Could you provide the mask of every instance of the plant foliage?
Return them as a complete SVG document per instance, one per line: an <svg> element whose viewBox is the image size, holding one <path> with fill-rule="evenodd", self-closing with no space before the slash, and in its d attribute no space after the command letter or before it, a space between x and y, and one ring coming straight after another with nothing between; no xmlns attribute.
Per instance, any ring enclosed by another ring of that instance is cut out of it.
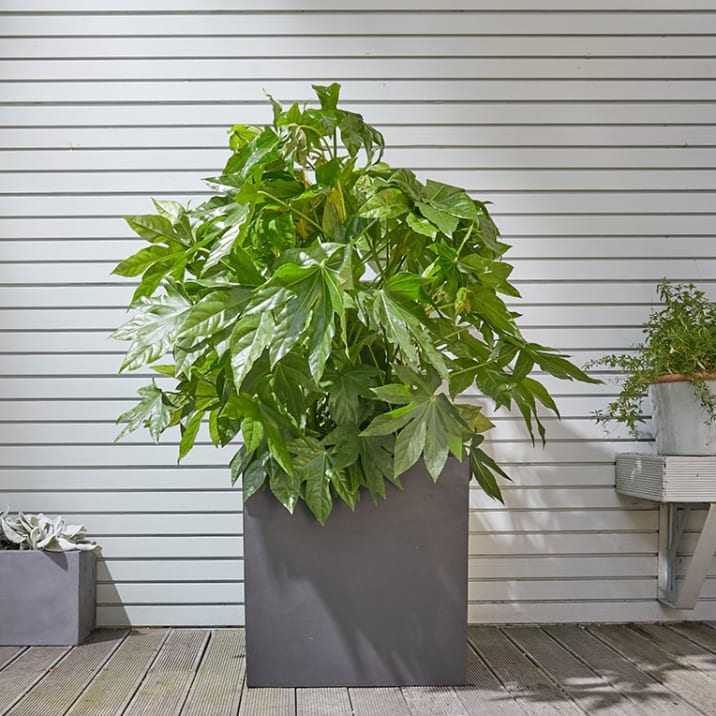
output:
<svg viewBox="0 0 716 716"><path fill-rule="evenodd" d="M221 176L206 180L215 195L193 211L170 201L155 201L157 214L128 217L129 226L149 244L116 266L115 274L141 278L133 298L134 316L113 335L130 343L121 371L150 365L177 384L169 391L153 382L141 389L141 402L119 418L127 432L146 425L155 440L169 426L181 426L180 459L190 451L205 418L214 445L242 442L231 462L232 479L242 478L245 499L266 485L290 511L302 499L322 524L328 518L336 495L353 508L363 487L376 501L386 495L385 481L399 484L400 475L422 458L436 480L450 453L460 460L468 457L474 477L489 495L501 498L496 478L506 474L482 449L483 432L493 426L477 407L456 397L473 386L501 407L517 406L530 430L545 438L538 403L557 414L557 407L545 387L529 374L534 368L563 379L591 380L562 355L525 339L501 296L520 296L508 279L513 268L501 258L507 249L485 205L458 188L430 180L423 184L410 170L393 168L382 161L383 137L357 114L338 108L339 85L315 86L320 107L283 107L273 100L273 125L263 127L236 125L229 132L231 155Z"/></svg>
<svg viewBox="0 0 716 716"><path fill-rule="evenodd" d="M639 423L644 422L644 401L649 385L655 383L659 377L669 375L683 375L693 384L698 399L710 421L716 420L716 398L709 389L704 379L716 375L716 305L692 284L673 284L664 279L658 283L657 292L663 307L651 313L643 328L644 340L633 347L635 353L606 355L586 365L591 368L599 365L619 370L624 374L619 395L604 411L598 411L595 415L598 422L617 421L625 424L635 437Z"/></svg>
<svg viewBox="0 0 716 716"><path fill-rule="evenodd" d="M7 510L0 514L0 549L9 550L30 550L62 552L67 551L91 551L97 549L97 545L86 537L86 531L84 525L66 525L62 517L50 518L42 513L36 514L26 514L21 512L14 518L9 516Z"/></svg>

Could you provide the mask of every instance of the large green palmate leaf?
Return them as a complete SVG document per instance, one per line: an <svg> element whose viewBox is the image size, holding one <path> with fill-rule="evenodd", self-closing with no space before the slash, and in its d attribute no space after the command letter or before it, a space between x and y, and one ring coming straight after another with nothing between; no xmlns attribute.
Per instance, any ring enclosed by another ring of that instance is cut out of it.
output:
<svg viewBox="0 0 716 716"><path fill-rule="evenodd" d="M398 476L412 467L422 455L431 478L437 480L444 466L450 450L460 460L463 456L463 443L466 430L470 432L469 425L464 421L460 412L443 393L435 392L440 386L439 376L433 372L428 381L417 380L418 385L411 392L409 402L405 402L404 390L395 385L391 390L398 395L402 406L377 416L361 434L365 437L383 436L397 434L394 453L394 475ZM386 390L375 389L377 397L386 397ZM410 376L409 371L403 371L404 375Z"/></svg>
<svg viewBox="0 0 716 716"><path fill-rule="evenodd" d="M367 399L371 397L371 391L376 385L380 377L380 372L376 367L363 365L364 366L351 366L340 371L332 371L324 375L322 386L327 393L328 405L332 418L337 425L359 425L362 421Z"/></svg>
<svg viewBox="0 0 716 716"><path fill-rule="evenodd" d="M330 454L320 442L314 438L304 437L290 443L290 448L292 454L294 467L296 476L303 485L303 493L306 504L319 522L323 525L332 511L333 501L330 488L333 469Z"/></svg>
<svg viewBox="0 0 716 716"><path fill-rule="evenodd" d="M225 329L233 320L239 311L235 298L228 292L215 291L200 300L183 315L182 323L176 336L176 341L182 343L185 347L206 341Z"/></svg>
<svg viewBox="0 0 716 716"><path fill-rule="evenodd" d="M119 371L134 370L157 360L172 350L185 318L192 308L192 304L177 292L169 295L143 300L137 307L137 311L132 319L119 328L112 334L112 338L131 342Z"/></svg>
<svg viewBox="0 0 716 716"><path fill-rule="evenodd" d="M406 306L402 297L387 288L374 291L368 300L371 310L372 326L376 329L382 329L385 333L387 340L398 348L406 364L417 370L425 363L447 378L448 370L445 361L427 332L425 327Z"/></svg>
<svg viewBox="0 0 716 716"><path fill-rule="evenodd" d="M164 392L153 383L142 387L138 390L143 399L135 406L118 417L117 423L127 423L119 435L118 440L126 434L135 430L140 427L146 427L155 442L158 442L160 435L171 424L172 408Z"/></svg>

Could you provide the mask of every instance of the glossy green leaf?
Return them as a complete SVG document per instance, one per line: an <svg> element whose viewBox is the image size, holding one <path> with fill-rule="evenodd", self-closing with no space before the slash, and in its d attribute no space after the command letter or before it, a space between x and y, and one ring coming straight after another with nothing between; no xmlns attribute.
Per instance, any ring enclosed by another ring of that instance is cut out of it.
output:
<svg viewBox="0 0 716 716"><path fill-rule="evenodd" d="M324 472L317 469L306 473L304 493L304 498L306 503L313 514L321 525L325 524L332 510L333 505L333 501L330 489L331 481L328 475Z"/></svg>
<svg viewBox="0 0 716 716"><path fill-rule="evenodd" d="M366 428L361 432L361 436L368 437L386 436L395 433L415 418L416 406L413 403L394 409L386 413L381 413L377 414Z"/></svg>
<svg viewBox="0 0 716 716"><path fill-rule="evenodd" d="M287 422L277 411L265 404L259 404L258 420L262 423L265 437L269 448L276 461L279 465L289 476L293 476L293 464L282 428L288 427Z"/></svg>
<svg viewBox="0 0 716 716"><path fill-rule="evenodd" d="M158 442L160 435L170 425L172 409L163 392L152 380L151 384L141 387L138 391L142 400L131 409L118 417L117 423L127 423L117 438L117 441L126 434L142 426L147 428L154 441Z"/></svg>
<svg viewBox="0 0 716 716"><path fill-rule="evenodd" d="M534 366L534 360L529 352L523 349L519 354L513 370L513 381L520 382L526 378Z"/></svg>
<svg viewBox="0 0 716 716"><path fill-rule="evenodd" d="M436 208L448 213L457 218L465 219L469 221L476 221L478 217L478 213L475 206L475 203L463 189L428 179L422 194L423 198Z"/></svg>
<svg viewBox="0 0 716 716"><path fill-rule="evenodd" d="M125 220L132 230L144 239L152 243L161 240L177 240L177 235L172 223L166 216L145 214L147 215L125 216Z"/></svg>
<svg viewBox="0 0 716 716"><path fill-rule="evenodd" d="M267 473L264 461L254 458L248 464L241 472L241 482L244 502L248 499L265 485L269 477ZM296 501L295 493L285 487L280 480L274 479L272 487L275 487L281 496L283 504L292 511Z"/></svg>
<svg viewBox="0 0 716 716"><path fill-rule="evenodd" d="M487 455L479 446L481 440L473 440L469 452L470 465L472 474L482 489L491 497L498 500L504 504L504 502L499 485L496 479L498 475L508 480L511 478L498 466L494 459Z"/></svg>
<svg viewBox="0 0 716 716"><path fill-rule="evenodd" d="M461 446L462 442L462 432L451 432L451 425L447 424L441 410L450 409L450 405L443 395L436 397L439 404L442 400L448 405L438 405L437 409L430 411L426 416L425 423L425 441L423 450L425 466L433 480L437 481L447 461L449 449L449 442L457 441Z"/></svg>
<svg viewBox="0 0 716 716"><path fill-rule="evenodd" d="M455 406L459 412L463 420L470 429L471 433L483 433L495 427L494 423L487 418L483 413L481 407L473 404L461 403L456 403Z"/></svg>
<svg viewBox="0 0 716 716"><path fill-rule="evenodd" d="M410 403L412 399L412 395L409 386L402 384L390 384L373 388L371 392L380 399L388 403L402 405Z"/></svg>
<svg viewBox="0 0 716 716"><path fill-rule="evenodd" d="M300 487L298 482L291 476L282 470L278 470L269 476L269 486L273 494L286 509L292 514L300 497Z"/></svg>
<svg viewBox="0 0 716 716"><path fill-rule="evenodd" d="M316 440L308 437L304 437L290 444L297 479L303 483L303 491L306 504L320 523L324 524L332 509L332 497L330 489L331 480L329 474L332 469L329 455L324 446Z"/></svg>
<svg viewBox="0 0 716 716"><path fill-rule="evenodd" d="M414 232L434 239L438 232L437 226L428 220L413 213L409 213L406 217L406 221L408 225Z"/></svg>
<svg viewBox="0 0 716 716"><path fill-rule="evenodd" d="M179 294L144 300L135 316L113 333L112 338L131 342L119 372L136 369L153 362L170 352L182 327L184 318L192 308L190 303Z"/></svg>
<svg viewBox="0 0 716 716"><path fill-rule="evenodd" d="M359 499L359 483L354 486L352 483L352 473L348 471L336 471L334 470L328 473L331 487L342 500L348 505L351 510L355 510L356 505ZM324 521L331 514L329 510ZM332 509L332 495L330 508Z"/></svg>
<svg viewBox="0 0 716 716"><path fill-rule="evenodd" d="M384 219L391 219L399 217L407 213L410 208L408 201L403 193L399 189L393 188L388 188L378 192L362 205L358 211L358 216L367 218Z"/></svg>
<svg viewBox="0 0 716 716"><path fill-rule="evenodd" d="M328 192L324 205L322 219L322 229L326 236L332 239L338 235L346 216L346 210L343 195L339 187L335 186Z"/></svg>
<svg viewBox="0 0 716 716"><path fill-rule="evenodd" d="M378 291L375 295L373 306L373 318L375 326L383 329L389 341L396 345L400 350L404 359L409 365L417 367L419 363L419 355L416 347L413 342L413 337L416 331L420 331L421 327L415 319L397 303L393 299L386 291Z"/></svg>
<svg viewBox="0 0 716 716"><path fill-rule="evenodd" d="M204 416L204 410L197 410L187 422L185 426L182 426L181 433L181 438L179 448L179 462L187 455L193 447Z"/></svg>
<svg viewBox="0 0 716 716"><path fill-rule="evenodd" d="M517 328L515 324L513 316L502 300L492 290L487 287L479 285L472 285L470 289L471 301L475 311L479 313L483 319L495 330L505 333L512 334L517 332Z"/></svg>
<svg viewBox="0 0 716 716"><path fill-rule="evenodd" d="M413 419L398 433L396 440L394 458L394 470L396 475L402 475L415 464L425 449L426 445L426 432L427 430L426 421L421 419Z"/></svg>
<svg viewBox="0 0 716 716"><path fill-rule="evenodd" d="M177 340L189 345L203 341L212 336L220 330L225 328L234 317L236 308L234 298L227 292L215 292L201 300L183 315L182 325L176 336Z"/></svg>
<svg viewBox="0 0 716 716"><path fill-rule="evenodd" d="M441 232L447 236L451 236L458 226L459 220L454 216L446 211L424 202L418 202L417 206L420 212L425 219L437 227Z"/></svg>
<svg viewBox="0 0 716 716"><path fill-rule="evenodd" d="M250 125L242 125L238 124L232 126L229 131L229 144L232 150L236 152L259 135L261 131L258 127Z"/></svg>
<svg viewBox="0 0 716 716"><path fill-rule="evenodd" d="M169 246L157 245L153 245L143 249L124 260L117 265L112 272L113 274L128 277L136 276L141 274L154 263L175 254Z"/></svg>
<svg viewBox="0 0 716 716"><path fill-rule="evenodd" d="M361 366L357 367L350 367L339 372L331 372L324 376L323 386L328 394L328 405L332 418L338 425L345 424L357 425L361 420L362 412L363 398L368 396L379 375L379 371L375 368L370 366Z"/></svg>
<svg viewBox="0 0 716 716"><path fill-rule="evenodd" d="M401 370L401 376L411 380L414 386L411 392L411 401L406 405L377 416L361 434L366 437L396 433L394 472L396 476L402 474L422 456L433 479L437 479L445 463L449 449L461 457L463 437L468 426L457 409L445 395L435 392L440 383L436 373L422 376L408 370Z"/></svg>
<svg viewBox="0 0 716 716"><path fill-rule="evenodd" d="M263 438L264 434L263 424L258 420L250 416L246 416L241 423L241 429L243 440L247 450L252 452L258 448Z"/></svg>
<svg viewBox="0 0 716 716"><path fill-rule="evenodd" d="M335 110L339 99L340 85L337 83L333 83L328 86L316 85L315 83L312 87L316 93L320 101L321 109L326 110Z"/></svg>
<svg viewBox="0 0 716 716"><path fill-rule="evenodd" d="M543 370L558 378L598 384L598 380L589 376L563 356L548 352L543 349L532 352L533 359L540 367Z"/></svg>
<svg viewBox="0 0 716 716"><path fill-rule="evenodd" d="M176 265L174 259L177 255L173 254L165 260L161 260L154 263L146 270L141 280L139 285L135 290L133 295L131 304L134 308L139 305L141 299L152 296L156 290L171 274Z"/></svg>
<svg viewBox="0 0 716 716"><path fill-rule="evenodd" d="M270 345L274 328L274 320L268 311L260 315L252 315L246 316L237 321L230 339L229 348L231 355L230 363L236 389L241 390L242 382L253 366L255 362Z"/></svg>
<svg viewBox="0 0 716 716"><path fill-rule="evenodd" d="M317 167L316 172L316 179L319 184L325 186L332 187L337 184L341 176L343 169L343 162L337 157ZM345 207L342 213L344 214L343 219L345 221Z"/></svg>
<svg viewBox="0 0 716 716"><path fill-rule="evenodd" d="M175 225L185 213L185 209L179 202L172 200L163 200L152 198L152 202L160 215L168 219L172 225Z"/></svg>
<svg viewBox="0 0 716 716"><path fill-rule="evenodd" d="M230 461L229 465L230 469L232 486L234 485L240 477L254 457L255 456L246 449L245 445L241 445ZM247 499L245 493L243 499Z"/></svg>
<svg viewBox="0 0 716 716"><path fill-rule="evenodd" d="M238 205L237 210L231 218L231 226L225 231L209 253L204 263L203 272L217 264L226 256L231 252L236 242L240 240L248 220L251 213L251 208L247 205Z"/></svg>

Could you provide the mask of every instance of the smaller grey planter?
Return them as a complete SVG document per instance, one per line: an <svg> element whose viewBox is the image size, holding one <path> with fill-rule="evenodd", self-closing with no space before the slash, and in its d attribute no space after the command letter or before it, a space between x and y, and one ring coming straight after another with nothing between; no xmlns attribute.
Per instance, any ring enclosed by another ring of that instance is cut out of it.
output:
<svg viewBox="0 0 716 716"><path fill-rule="evenodd" d="M665 376L664 381L653 384L648 388L656 432L655 438L657 455L688 455L697 456L716 455L716 424L710 423L703 408L699 403L692 384L684 378L679 379L678 376ZM707 384L712 392L716 392L716 381L710 379Z"/></svg>
<svg viewBox="0 0 716 716"><path fill-rule="evenodd" d="M81 643L95 628L96 590L96 556L92 551L55 552L0 550L0 645L75 645Z"/></svg>

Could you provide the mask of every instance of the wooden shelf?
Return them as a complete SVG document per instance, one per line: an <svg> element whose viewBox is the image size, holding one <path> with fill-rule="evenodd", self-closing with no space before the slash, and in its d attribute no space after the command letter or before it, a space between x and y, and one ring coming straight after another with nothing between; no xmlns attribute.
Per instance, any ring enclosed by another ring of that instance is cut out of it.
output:
<svg viewBox="0 0 716 716"><path fill-rule="evenodd" d="M694 609L716 549L716 456L679 456L625 453L616 457L616 491L621 494L660 502L658 571L658 600L670 606L681 609ZM709 510L692 557L683 579L677 576L678 555L689 510L692 505L709 503Z"/></svg>

